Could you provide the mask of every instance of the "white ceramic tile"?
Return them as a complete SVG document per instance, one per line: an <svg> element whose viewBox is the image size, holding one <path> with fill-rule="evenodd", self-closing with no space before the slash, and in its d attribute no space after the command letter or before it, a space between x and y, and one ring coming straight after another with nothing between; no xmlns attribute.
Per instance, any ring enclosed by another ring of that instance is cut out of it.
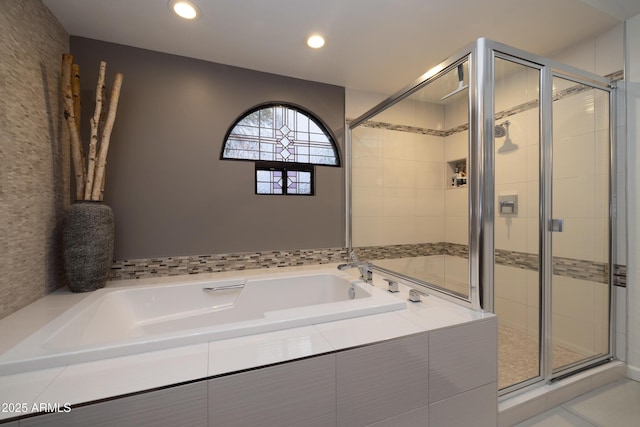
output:
<svg viewBox="0 0 640 427"><path fill-rule="evenodd" d="M565 218L564 223L564 228L562 233L554 233L553 238L553 256L587 260L593 260L595 255L594 246L595 240L592 231L595 226L595 220L591 219L575 218ZM553 214L555 218L562 218L562 216Z"/></svg>
<svg viewBox="0 0 640 427"><path fill-rule="evenodd" d="M413 217L415 215L416 201L416 190L413 188L383 188L382 215L386 217L391 216Z"/></svg>
<svg viewBox="0 0 640 427"><path fill-rule="evenodd" d="M416 144L415 148L416 152L416 160L429 162L444 163L444 138L430 135L416 135Z"/></svg>
<svg viewBox="0 0 640 427"><path fill-rule="evenodd" d="M383 183L383 177L381 168L375 165L370 164L360 167L354 167L352 171L352 184L354 188L369 187L382 187Z"/></svg>
<svg viewBox="0 0 640 427"><path fill-rule="evenodd" d="M433 296L422 297L421 303L413 303L408 305L407 310L398 313L399 315L412 322L417 324L425 330L435 330L494 316L489 313L474 312L452 303L448 305L441 304L445 301ZM406 295L401 291L403 297Z"/></svg>
<svg viewBox="0 0 640 427"><path fill-rule="evenodd" d="M527 252L527 244L528 222L526 218L521 218L508 216L497 216L495 219L494 229L495 239L495 247L499 249L523 252Z"/></svg>
<svg viewBox="0 0 640 427"><path fill-rule="evenodd" d="M428 334L424 333L336 353L337 403L337 425L342 426L366 425L422 407L428 404Z"/></svg>
<svg viewBox="0 0 640 427"><path fill-rule="evenodd" d="M336 414L336 393L335 354L291 362L284 365L278 365L209 380L209 426L335 426Z"/></svg>
<svg viewBox="0 0 640 427"><path fill-rule="evenodd" d="M574 377L553 385L545 396L545 406L547 410L552 409L574 398L590 391L591 389L591 378L587 377L576 379Z"/></svg>
<svg viewBox="0 0 640 427"><path fill-rule="evenodd" d="M394 338L406 335L418 333L424 331L424 329L400 316L398 313L391 312L373 316L366 316L343 320L336 322L331 322L320 324L314 326L330 344L335 349L342 349Z"/></svg>
<svg viewBox="0 0 640 427"><path fill-rule="evenodd" d="M459 427L466 427L470 426L479 427L493 427L497 425L497 383L494 382L448 398L429 405L429 425L434 426Z"/></svg>
<svg viewBox="0 0 640 427"><path fill-rule="evenodd" d="M412 168L405 171L396 171L396 173L406 174L413 172L415 177L415 182L414 187L422 189L442 190L445 184L444 179L444 165L441 163L417 161L413 164Z"/></svg>
<svg viewBox="0 0 640 427"><path fill-rule="evenodd" d="M593 391L563 406L565 408L583 417L593 421L594 425L621 426L635 426L640 418L640 387L640 383L627 379L616 382L604 387Z"/></svg>
<svg viewBox="0 0 640 427"><path fill-rule="evenodd" d="M494 303L494 311L498 318L501 325L507 326L522 332L526 331L527 327L527 312L526 305L509 300L496 296Z"/></svg>
<svg viewBox="0 0 640 427"><path fill-rule="evenodd" d="M440 190L418 189L416 191L416 216L438 216L442 217L444 215L445 201L445 191L441 189Z"/></svg>
<svg viewBox="0 0 640 427"><path fill-rule="evenodd" d="M596 425L560 407L558 407L529 419L516 425L516 427L596 427Z"/></svg>
<svg viewBox="0 0 640 427"><path fill-rule="evenodd" d="M557 179L553 179L553 212L554 218L578 218L595 219L595 197L596 183L594 175Z"/></svg>
<svg viewBox="0 0 640 427"><path fill-rule="evenodd" d="M553 174L554 180L557 179L594 175L596 171L594 168L595 160L595 136L592 131L591 133L564 138L565 139L554 140L553 151ZM592 124L591 129L594 129Z"/></svg>
<svg viewBox="0 0 640 427"><path fill-rule="evenodd" d="M445 222L445 241L452 243L467 245L468 243L468 219L465 217L446 217Z"/></svg>
<svg viewBox="0 0 640 427"><path fill-rule="evenodd" d="M412 160L386 159L383 160L383 168L382 172L383 180L383 186L386 188L415 188L416 178L416 162Z"/></svg>
<svg viewBox="0 0 640 427"><path fill-rule="evenodd" d="M495 181L496 185L527 181L527 177L526 173L527 169L527 159L526 152L523 148L505 153L500 153L496 154Z"/></svg>
<svg viewBox="0 0 640 427"><path fill-rule="evenodd" d="M552 317L553 342L554 344L586 356L594 353L595 338L592 330L594 325L590 323L585 324L584 320L555 313Z"/></svg>
<svg viewBox="0 0 640 427"><path fill-rule="evenodd" d="M451 161L463 159L467 159L469 157L468 150L468 130L463 132L459 132L445 138L445 161Z"/></svg>
<svg viewBox="0 0 640 427"><path fill-rule="evenodd" d="M494 291L495 295L505 299L524 304L527 302L527 270L500 265L495 265L494 270Z"/></svg>
<svg viewBox="0 0 640 427"><path fill-rule="evenodd" d="M415 236L418 243L437 242L445 241L445 221L444 217L420 216L415 217L416 222L415 229Z"/></svg>
<svg viewBox="0 0 640 427"><path fill-rule="evenodd" d="M625 378L626 370L626 365L621 362L613 362L607 365L615 365L607 369L605 369L600 372L594 373L591 378L591 389L597 389L610 384L614 382L622 380Z"/></svg>
<svg viewBox="0 0 640 427"><path fill-rule="evenodd" d="M521 404L504 411L500 411L498 417L498 427L511 427L520 422L537 415L545 411L545 402L544 398L540 397L541 398L531 399Z"/></svg>
<svg viewBox="0 0 640 427"><path fill-rule="evenodd" d="M382 215L383 199L383 192L382 188L372 187L359 187L352 192L352 217L378 217Z"/></svg>
<svg viewBox="0 0 640 427"><path fill-rule="evenodd" d="M416 151L415 147L416 141L416 134L410 132L392 131L387 131L384 138L385 142L382 146L383 157L387 159L392 159L415 160L416 156Z"/></svg>
<svg viewBox="0 0 640 427"><path fill-rule="evenodd" d="M309 326L225 340L209 342L209 362L208 375L210 376L282 362L328 352L334 350L315 328Z"/></svg>
<svg viewBox="0 0 640 427"><path fill-rule="evenodd" d="M430 333L429 350L430 373L429 378L429 402L435 402L483 385L495 382L497 378L497 319L493 318L481 322L434 331Z"/></svg>
<svg viewBox="0 0 640 427"><path fill-rule="evenodd" d="M447 189L444 193L445 203L445 207L444 214L448 216L456 216L461 217L467 215L468 211L468 206L469 202L468 197L468 188L461 188L459 189Z"/></svg>
<svg viewBox="0 0 640 427"><path fill-rule="evenodd" d="M86 406L72 408L70 412L51 413L20 421L22 427L75 427L98 426L139 427L201 427L207 424L208 411L207 398L207 385L204 381L184 385L102 402Z"/></svg>
<svg viewBox="0 0 640 427"><path fill-rule="evenodd" d="M428 406L416 409L397 416L386 419L369 425L369 427L428 427L429 417Z"/></svg>
<svg viewBox="0 0 640 427"><path fill-rule="evenodd" d="M383 225L383 221L381 217L354 217L352 223L352 242L354 247L380 245L382 241L383 231L382 227Z"/></svg>
<svg viewBox="0 0 640 427"><path fill-rule="evenodd" d="M378 230L380 239L378 245L384 245L405 244L418 243L415 231L415 217L390 216L382 218L380 230Z"/></svg>
<svg viewBox="0 0 640 427"><path fill-rule="evenodd" d="M537 144L535 145L528 145L522 149L525 151L526 161L526 182L533 182L537 183L539 178L540 171L539 154L539 145Z"/></svg>
<svg viewBox="0 0 640 427"><path fill-rule="evenodd" d="M615 330L620 333L626 333L626 325L627 303L627 288L619 287L614 287L614 293L616 309Z"/></svg>
<svg viewBox="0 0 640 427"><path fill-rule="evenodd" d="M4 411L0 411L0 420L22 415L23 404L27 405L28 412L30 412L32 403L34 403L36 398L64 369L63 367L62 367L4 376L0 376L0 403L12 404L19 404L18 408L14 408L21 412Z"/></svg>
<svg viewBox="0 0 640 427"><path fill-rule="evenodd" d="M614 356L623 362L627 360L627 337L625 333L616 333L615 338L615 351Z"/></svg>
<svg viewBox="0 0 640 427"><path fill-rule="evenodd" d="M114 358L68 366L37 398L38 400L55 402L60 400L61 396L65 396L65 401L72 404L76 404L163 386L206 377L207 373L208 344L201 344L160 351L143 353L130 356Z"/></svg>

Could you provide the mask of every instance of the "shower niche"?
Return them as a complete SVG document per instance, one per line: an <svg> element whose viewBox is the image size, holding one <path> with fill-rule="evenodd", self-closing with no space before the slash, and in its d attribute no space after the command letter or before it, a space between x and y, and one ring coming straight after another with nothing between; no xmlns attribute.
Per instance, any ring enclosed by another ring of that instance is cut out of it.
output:
<svg viewBox="0 0 640 427"><path fill-rule="evenodd" d="M466 187L467 183L467 159L463 158L450 161L447 161L447 167L448 187L450 189L458 188L462 188Z"/></svg>
<svg viewBox="0 0 640 427"><path fill-rule="evenodd" d="M496 312L499 316L501 353L499 388L503 394L539 381L548 381L606 360L611 356L612 337L610 333L612 266L614 242L611 202L615 197L611 176L616 176L612 140L614 87L610 80L485 39L479 39L367 112L350 121L348 131L348 247L361 259L370 260L376 269L426 291L477 310ZM564 224L563 231L550 227L559 220ZM518 372L508 371L513 366L527 367ZM574 295L586 296L585 303Z"/></svg>

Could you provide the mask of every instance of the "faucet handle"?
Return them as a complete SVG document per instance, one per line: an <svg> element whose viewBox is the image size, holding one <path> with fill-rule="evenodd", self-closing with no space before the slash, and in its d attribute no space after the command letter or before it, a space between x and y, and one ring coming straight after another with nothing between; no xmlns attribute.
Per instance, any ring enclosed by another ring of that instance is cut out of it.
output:
<svg viewBox="0 0 640 427"><path fill-rule="evenodd" d="M399 292L398 287L398 283L394 280L386 278L384 278L385 281L388 282L388 292L392 293L396 293Z"/></svg>
<svg viewBox="0 0 640 427"><path fill-rule="evenodd" d="M421 293L419 292L415 289L411 289L409 292L409 296L408 300L411 302L420 302L421 300Z"/></svg>

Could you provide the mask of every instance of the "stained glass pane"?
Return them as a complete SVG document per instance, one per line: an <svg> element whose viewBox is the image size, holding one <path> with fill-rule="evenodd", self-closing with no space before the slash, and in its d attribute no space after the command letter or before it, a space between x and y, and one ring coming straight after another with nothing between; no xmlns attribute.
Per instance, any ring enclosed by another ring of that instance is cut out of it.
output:
<svg viewBox="0 0 640 427"><path fill-rule="evenodd" d="M318 164L338 166L338 161L335 144L327 131L310 116L294 107L278 105L271 105L250 113L238 121L229 134L224 146L222 158L275 161Z"/></svg>
<svg viewBox="0 0 640 427"><path fill-rule="evenodd" d="M283 194L283 187L282 185L283 179L281 170L271 170L258 169L256 172L256 194Z"/></svg>

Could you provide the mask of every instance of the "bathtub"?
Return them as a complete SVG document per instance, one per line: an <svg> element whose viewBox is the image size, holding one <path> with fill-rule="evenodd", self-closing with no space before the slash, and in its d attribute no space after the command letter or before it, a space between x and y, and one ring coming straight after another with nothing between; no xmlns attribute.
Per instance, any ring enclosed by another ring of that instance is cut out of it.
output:
<svg viewBox="0 0 640 427"><path fill-rule="evenodd" d="M342 272L325 273L292 273L261 275L248 278L231 278L223 280L187 281L169 284L103 288L92 293L0 356L0 375L115 357L290 328L403 309L407 304L393 295L360 281L352 281Z"/></svg>

